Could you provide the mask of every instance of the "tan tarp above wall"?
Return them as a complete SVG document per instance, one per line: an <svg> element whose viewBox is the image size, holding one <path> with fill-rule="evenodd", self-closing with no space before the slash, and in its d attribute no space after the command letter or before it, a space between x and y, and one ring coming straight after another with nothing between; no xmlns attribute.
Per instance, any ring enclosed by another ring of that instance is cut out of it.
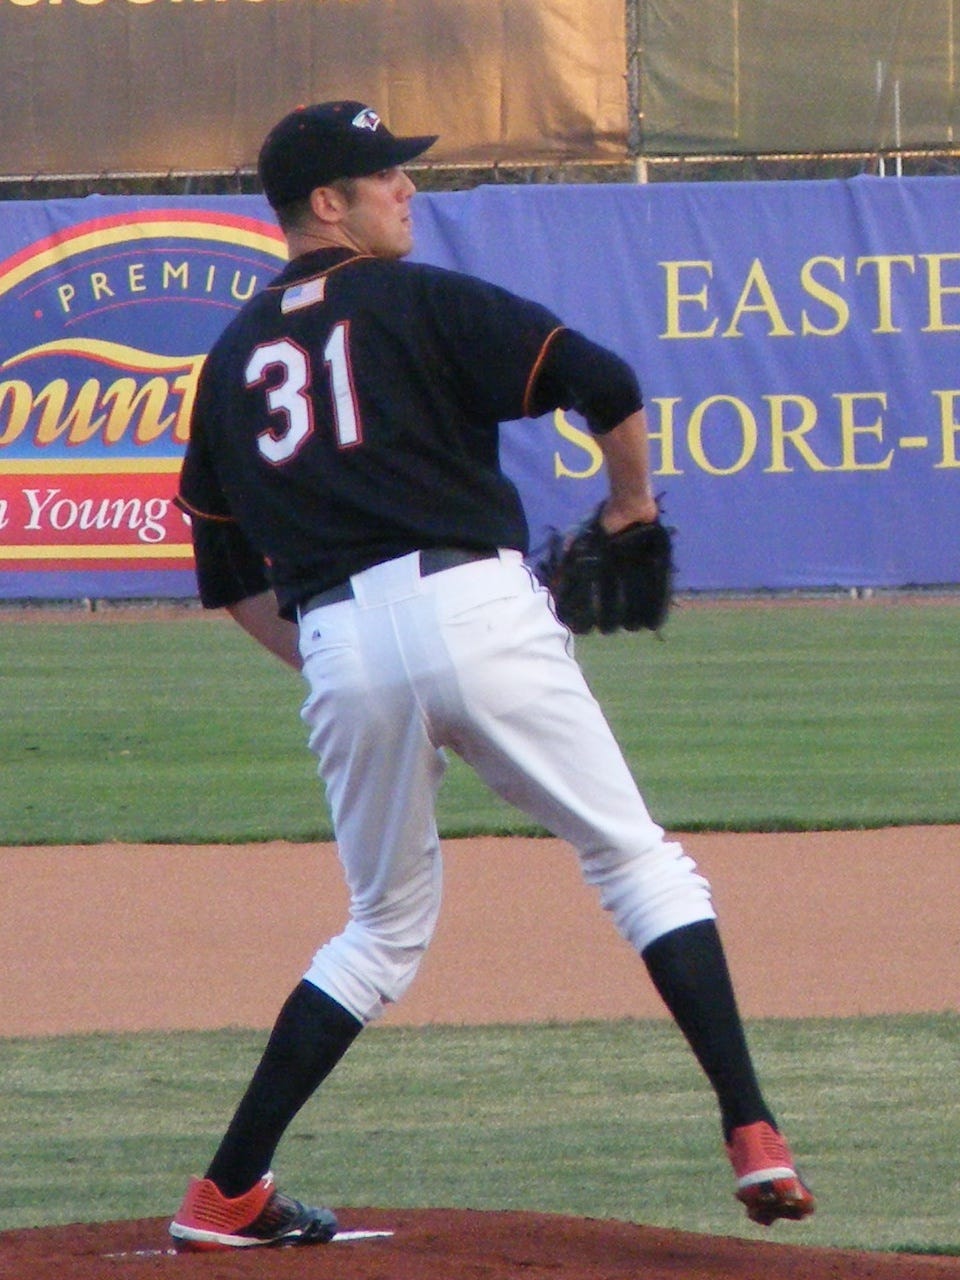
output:
<svg viewBox="0 0 960 1280"><path fill-rule="evenodd" d="M623 159L631 146L648 154L863 151L953 147L960 122L960 0L548 0L0 0L0 176L232 171L253 168L260 139L273 120L299 102L344 96L368 101L399 131L442 134L431 157L440 162L484 165Z"/></svg>
<svg viewBox="0 0 960 1280"><path fill-rule="evenodd" d="M730 153L864 151L953 146L960 126L958 99L960 0L735 0L636 0L643 151L650 153Z"/></svg>
<svg viewBox="0 0 960 1280"><path fill-rule="evenodd" d="M253 166L262 136L275 119L300 102L346 97L374 104L394 131L441 134L433 155L438 161L479 163L615 158L625 155L627 107L623 0L293 0L0 0L0 175L60 175L235 170Z"/></svg>

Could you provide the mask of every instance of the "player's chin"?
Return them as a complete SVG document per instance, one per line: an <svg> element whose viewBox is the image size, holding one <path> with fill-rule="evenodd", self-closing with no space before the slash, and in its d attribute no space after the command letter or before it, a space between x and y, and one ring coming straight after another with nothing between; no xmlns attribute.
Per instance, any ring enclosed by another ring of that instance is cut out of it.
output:
<svg viewBox="0 0 960 1280"><path fill-rule="evenodd" d="M413 244L413 231L412 220L409 216L402 219L396 229L395 234L392 238L394 243L394 254L398 257L404 256L412 250Z"/></svg>
<svg viewBox="0 0 960 1280"><path fill-rule="evenodd" d="M382 245L378 251L378 256L395 259L401 258L409 254L413 247L413 239L410 233L401 236L391 237L390 242Z"/></svg>

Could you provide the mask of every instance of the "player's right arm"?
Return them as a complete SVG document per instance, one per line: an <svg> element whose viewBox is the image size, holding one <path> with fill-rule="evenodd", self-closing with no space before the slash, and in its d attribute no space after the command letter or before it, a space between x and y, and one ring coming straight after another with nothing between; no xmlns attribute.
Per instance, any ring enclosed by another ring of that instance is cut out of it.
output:
<svg viewBox="0 0 960 1280"><path fill-rule="evenodd" d="M296 624L279 617L275 592L269 588L263 557L248 543L235 521L206 515L191 507L179 494L175 501L180 508L190 515L198 591L204 609L224 608L241 627L271 653L296 670L300 670Z"/></svg>
<svg viewBox="0 0 960 1280"><path fill-rule="evenodd" d="M276 596L271 587L263 554L249 541L232 512L204 442L201 394L195 408L188 445L181 469L179 491L174 502L190 519L197 585L201 603L207 609L224 608L237 623L266 649L288 665L299 671L301 665L297 649L297 627L279 616Z"/></svg>
<svg viewBox="0 0 960 1280"><path fill-rule="evenodd" d="M298 628L295 624L279 616L275 593L271 590L253 596L249 596L227 607L227 612L251 637L286 664L299 671L302 665L298 647Z"/></svg>
<svg viewBox="0 0 960 1280"><path fill-rule="evenodd" d="M191 507L179 494L175 503L190 516L198 592L202 604L206 609L224 608L241 627L271 653L296 670L301 666L297 645L297 627L291 622L280 617L275 592L269 588L263 557L248 543L235 521L208 516Z"/></svg>

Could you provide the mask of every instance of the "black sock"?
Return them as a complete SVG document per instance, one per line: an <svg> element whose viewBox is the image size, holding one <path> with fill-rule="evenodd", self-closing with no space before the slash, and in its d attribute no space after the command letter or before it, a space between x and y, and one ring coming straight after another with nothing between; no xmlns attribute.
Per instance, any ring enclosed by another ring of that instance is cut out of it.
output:
<svg viewBox="0 0 960 1280"><path fill-rule="evenodd" d="M364 1025L328 995L306 981L301 981L285 1002L251 1082L205 1175L229 1198L244 1194L269 1171L276 1147L289 1124L323 1079L331 1072Z"/></svg>
<svg viewBox="0 0 960 1280"><path fill-rule="evenodd" d="M657 939L644 950L643 958L656 988L679 1026L718 1097L725 1141L735 1127L761 1120L776 1124L763 1099L748 1048L719 933L712 919L677 928Z"/></svg>

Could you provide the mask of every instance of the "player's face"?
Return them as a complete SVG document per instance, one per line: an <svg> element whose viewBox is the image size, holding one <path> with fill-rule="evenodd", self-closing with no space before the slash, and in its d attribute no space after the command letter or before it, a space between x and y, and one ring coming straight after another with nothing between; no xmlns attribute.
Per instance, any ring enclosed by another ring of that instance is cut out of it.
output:
<svg viewBox="0 0 960 1280"><path fill-rule="evenodd" d="M355 246L365 252L388 258L401 258L411 251L413 243L410 199L417 189L402 168L397 167L353 180L353 197L340 226Z"/></svg>

